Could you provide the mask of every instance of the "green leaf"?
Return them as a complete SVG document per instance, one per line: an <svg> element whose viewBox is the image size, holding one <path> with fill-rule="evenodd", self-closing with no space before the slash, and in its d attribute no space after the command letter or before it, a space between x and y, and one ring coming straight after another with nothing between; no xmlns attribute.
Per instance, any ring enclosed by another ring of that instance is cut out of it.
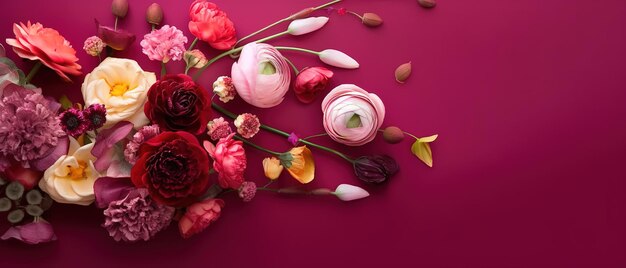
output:
<svg viewBox="0 0 626 268"><path fill-rule="evenodd" d="M23 219L25 215L23 210L19 209L21 210L16 210L12 211L7 215L7 219L10 223L14 224L19 222Z"/></svg>
<svg viewBox="0 0 626 268"><path fill-rule="evenodd" d="M37 205L41 203L42 199L42 197L41 193L37 190L34 189L34 190L29 191L26 195L26 199L28 203L29 204L33 205Z"/></svg>
<svg viewBox="0 0 626 268"><path fill-rule="evenodd" d="M274 65L270 62L269 61L266 61L259 63L259 66L258 70L259 74L267 75L271 75L276 73L276 69Z"/></svg>
<svg viewBox="0 0 626 268"><path fill-rule="evenodd" d="M278 157L280 161L282 166L286 168L290 168L292 164L293 158L292 154L288 152L286 153L280 154Z"/></svg>
<svg viewBox="0 0 626 268"><path fill-rule="evenodd" d="M44 211L43 210L42 208L36 205L28 205L26 208L26 212L30 215L34 217L37 217L42 215Z"/></svg>
<svg viewBox="0 0 626 268"><path fill-rule="evenodd" d="M359 115L355 113L356 114L353 114L351 118L347 121L346 126L348 128L357 128L362 127L362 123Z"/></svg>
<svg viewBox="0 0 626 268"><path fill-rule="evenodd" d="M16 200L22 197L22 196L24 192L24 188L20 183L16 182L12 182L6 187L5 192L6 196L12 200Z"/></svg>
<svg viewBox="0 0 626 268"><path fill-rule="evenodd" d="M0 178L0 186L2 186L6 184L7 183L6 180L5 180L2 178Z"/></svg>
<svg viewBox="0 0 626 268"><path fill-rule="evenodd" d="M418 138L413 144L411 148L411 150L416 157L417 157L423 162L430 167L434 166L433 165L432 152L428 142L421 142Z"/></svg>
<svg viewBox="0 0 626 268"><path fill-rule="evenodd" d="M73 104L72 103L66 95L64 95L60 97L59 101L63 109L67 109L71 108Z"/></svg>
<svg viewBox="0 0 626 268"><path fill-rule="evenodd" d="M5 212L11 209L12 205L12 204L11 200L6 197L2 197L4 198L0 198L0 212Z"/></svg>
<svg viewBox="0 0 626 268"><path fill-rule="evenodd" d="M48 196L47 196L43 198L41 203L40 205L41 207L44 211L49 209L52 205L53 204L53 200Z"/></svg>

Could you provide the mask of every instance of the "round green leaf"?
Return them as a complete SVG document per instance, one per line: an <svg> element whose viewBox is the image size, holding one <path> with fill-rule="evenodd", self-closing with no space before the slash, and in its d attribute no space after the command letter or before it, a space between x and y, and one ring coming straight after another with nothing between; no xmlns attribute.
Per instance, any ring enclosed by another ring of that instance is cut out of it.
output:
<svg viewBox="0 0 626 268"><path fill-rule="evenodd" d="M43 198L41 203L40 206L44 211L49 209L52 205L53 204L53 200L48 196L47 196Z"/></svg>
<svg viewBox="0 0 626 268"><path fill-rule="evenodd" d="M12 205L12 201L5 197L2 198L0 198L0 212L5 212L11 209Z"/></svg>
<svg viewBox="0 0 626 268"><path fill-rule="evenodd" d="M10 223L14 224L19 222L23 219L25 215L23 210L16 210L12 211L8 214L7 219Z"/></svg>
<svg viewBox="0 0 626 268"><path fill-rule="evenodd" d="M36 205L28 205L26 208L26 212L30 215L34 217L37 217L42 215L44 211L43 210L43 209Z"/></svg>
<svg viewBox="0 0 626 268"><path fill-rule="evenodd" d="M5 185L6 184L6 180L5 180L2 178L0 178L0 186Z"/></svg>
<svg viewBox="0 0 626 268"><path fill-rule="evenodd" d="M10 183L9 183L5 190L6 194L7 197L13 200L17 200L17 199L21 198L24 192L24 188L20 183L16 182L12 182Z"/></svg>
<svg viewBox="0 0 626 268"><path fill-rule="evenodd" d="M37 190L30 190L26 195L26 199L28 203L29 204L39 205L42 201L42 197L41 193Z"/></svg>

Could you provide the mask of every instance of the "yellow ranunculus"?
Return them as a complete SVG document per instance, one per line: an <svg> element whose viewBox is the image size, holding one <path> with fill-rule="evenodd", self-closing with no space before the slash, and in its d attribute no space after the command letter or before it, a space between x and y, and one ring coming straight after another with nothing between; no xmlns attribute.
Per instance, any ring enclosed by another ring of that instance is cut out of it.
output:
<svg viewBox="0 0 626 268"><path fill-rule="evenodd" d="M156 82L156 77L154 73L143 71L136 61L127 59L115 58L108 57L97 67L92 72L86 76L81 89L86 106L97 103L103 104L107 111L105 128L112 126L116 123L122 121L129 121L134 124L136 129L147 124L149 121L144 113L144 106L149 88Z"/></svg>
<svg viewBox="0 0 626 268"><path fill-rule="evenodd" d="M42 178L39 183L39 187L45 192L49 194L51 198L57 202L62 203L85 205L91 204L95 200L93 186L96 180L100 175L95 168L93 163L96 159L91 153L94 143L87 144L81 147L75 139L70 138L70 144L68 154L61 157L50 167L46 170Z"/></svg>
<svg viewBox="0 0 626 268"><path fill-rule="evenodd" d="M283 170L283 166L281 165L279 160L277 158L273 157L269 158L270 157L266 158L262 161L263 165L264 173L267 178L271 180L274 180L278 178Z"/></svg>

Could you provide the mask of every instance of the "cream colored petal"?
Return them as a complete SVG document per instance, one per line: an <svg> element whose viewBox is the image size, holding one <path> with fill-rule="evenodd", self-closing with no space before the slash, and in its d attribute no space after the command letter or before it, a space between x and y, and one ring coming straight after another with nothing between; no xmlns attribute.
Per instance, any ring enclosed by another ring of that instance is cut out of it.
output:
<svg viewBox="0 0 626 268"><path fill-rule="evenodd" d="M70 184L74 193L80 196L85 197L89 197L94 195L94 190L93 188L95 180L94 178L84 178L86 179L76 180L71 180Z"/></svg>
<svg viewBox="0 0 626 268"><path fill-rule="evenodd" d="M92 143L86 145L79 148L73 155L75 159L86 162L90 160L95 162L96 158L91 154L91 151L95 143L96 142L92 142Z"/></svg>
<svg viewBox="0 0 626 268"><path fill-rule="evenodd" d="M79 201L81 200L81 197L74 192L72 185L71 180L67 179L57 178L58 179L54 179L54 188L59 195L63 200L54 200L61 203L66 203L70 202Z"/></svg>

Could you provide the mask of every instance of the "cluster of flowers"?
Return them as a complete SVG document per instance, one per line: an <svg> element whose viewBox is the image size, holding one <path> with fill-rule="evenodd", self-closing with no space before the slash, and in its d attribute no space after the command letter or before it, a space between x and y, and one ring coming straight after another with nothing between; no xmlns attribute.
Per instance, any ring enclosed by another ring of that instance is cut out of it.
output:
<svg viewBox="0 0 626 268"><path fill-rule="evenodd" d="M56 239L51 227L41 216L52 202L82 205L96 204L105 217L103 226L116 241L148 240L176 220L181 234L185 239L203 230L218 218L225 203L219 196L233 190L246 202L251 201L258 190L290 194L334 195L345 202L366 197L370 194L360 187L341 183L336 189L269 188L284 170L303 185L316 178L312 147L335 154L353 165L357 178L370 183L381 183L397 173L399 167L393 158L383 155L353 157L261 123L256 115L248 113L236 115L212 101L211 90L224 104L238 96L250 105L261 108L275 107L283 101L292 83L292 70L296 74L293 90L299 100L308 104L325 92L322 104L324 133L336 142L351 146L361 146L374 140L380 131L389 143L397 143L403 140L405 132L396 127L381 129L385 116L385 105L377 95L352 84L342 84L325 93L334 72L324 67L311 67L299 70L279 51L290 50L314 54L323 62L333 67L353 69L359 67L357 61L337 50L314 51L293 47L275 47L265 42L283 35L304 35L320 29L328 22L329 17L309 17L313 12L336 4L339 0L302 10L271 25L290 22L284 32L238 46L262 30L238 40L233 23L218 6L205 0L195 0L190 7L189 29L196 39L186 48L187 38L176 26L162 25L163 11L157 3L148 7L146 19L154 27L139 43L149 59L161 62L163 67L160 78L153 73L144 71L135 60L108 56L84 78L81 89L85 105L68 103L67 99L58 102L45 97L30 81L41 65L47 66L66 80L81 73L76 52L59 33L38 23L14 24L15 38L6 40L18 56L38 62L26 77L5 55L4 47L0 52L0 190L5 196L0 198L0 212L8 212L8 219L14 225L2 236L34 244ZM98 24L98 35L87 38L83 48L87 54L99 57L106 48L111 52L125 49L135 41L135 35L120 29L104 26ZM221 76L214 82L210 92L194 80L214 62L228 55L240 58L232 65L231 76ZM261 187L246 179L245 172L248 163L244 145L263 151L270 155L261 162L269 184ZM250 141L261 130L284 136L294 147L286 152L275 152ZM412 151L427 164L433 165L429 145L437 136L419 138L409 134L416 139ZM201 51L193 48L199 40L224 53L208 60ZM182 60L186 63L185 74L165 74L165 63ZM116 20L124 18L128 10L128 1L114 0L112 7ZM383 21L372 12L360 17L365 25L376 27ZM187 73L192 69L196 69L193 79ZM214 109L227 118L215 116ZM216 183L210 178L217 172ZM233 120L234 132L228 119ZM345 15L345 8L337 12Z"/></svg>

